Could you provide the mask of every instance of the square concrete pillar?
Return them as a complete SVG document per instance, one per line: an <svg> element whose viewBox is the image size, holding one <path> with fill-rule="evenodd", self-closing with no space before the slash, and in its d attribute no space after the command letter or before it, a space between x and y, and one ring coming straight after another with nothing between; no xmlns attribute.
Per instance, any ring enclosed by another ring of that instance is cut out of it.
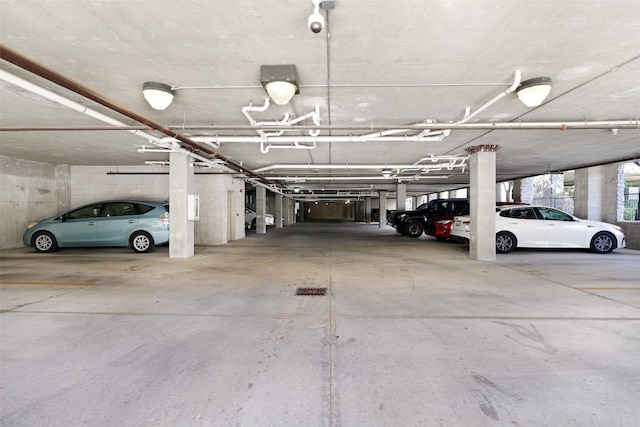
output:
<svg viewBox="0 0 640 427"><path fill-rule="evenodd" d="M396 187L396 211L398 212L402 212L406 211L406 184L397 184Z"/></svg>
<svg viewBox="0 0 640 427"><path fill-rule="evenodd" d="M622 219L624 210L624 167L622 163L616 163L607 165L597 166L575 170L574 179L574 215L580 218L613 223Z"/></svg>
<svg viewBox="0 0 640 427"><path fill-rule="evenodd" d="M365 197L365 220L366 224L371 223L372 212L371 214L372 208L372 201L370 196L366 196L368 197Z"/></svg>
<svg viewBox="0 0 640 427"><path fill-rule="evenodd" d="M529 204L533 204L534 199L535 187L535 177L528 178L520 179L514 181L512 193L512 198L514 202L520 202Z"/></svg>
<svg viewBox="0 0 640 427"><path fill-rule="evenodd" d="M194 222L188 219L188 195L192 193L194 185L194 171L192 166L190 157L180 152L172 152L170 155L170 237L169 254L170 258L186 258L194 256Z"/></svg>
<svg viewBox="0 0 640 427"><path fill-rule="evenodd" d="M387 204L387 192L386 190L382 190L380 191L379 192L379 228L382 228L387 222L386 216Z"/></svg>
<svg viewBox="0 0 640 427"><path fill-rule="evenodd" d="M266 211L266 188L262 186L258 186L256 189L256 234L266 234L266 223L265 219Z"/></svg>
<svg viewBox="0 0 640 427"><path fill-rule="evenodd" d="M296 222L296 207L297 203L294 199L286 198L285 200L287 208L287 213L285 216L285 226L295 224ZM304 205L301 201L298 206L299 206L299 214L301 215L301 219L304 212Z"/></svg>
<svg viewBox="0 0 640 427"><path fill-rule="evenodd" d="M597 167L592 167L575 170L574 177L574 215L580 218L601 221L601 211L603 180L602 168Z"/></svg>
<svg viewBox="0 0 640 427"><path fill-rule="evenodd" d="M286 212L288 218L288 213L289 209L285 209L284 210L283 203L283 194L275 194L275 228L283 228L284 212ZM288 208L288 202L286 207Z"/></svg>
<svg viewBox="0 0 640 427"><path fill-rule="evenodd" d="M496 237L495 210L496 202L496 152L500 147L496 145L482 145L468 148L467 150L470 154L470 216L471 220L470 241L470 258L480 260L496 260L496 255L495 243Z"/></svg>
<svg viewBox="0 0 640 427"><path fill-rule="evenodd" d="M624 163L615 163L602 166L604 170L604 181L603 196L602 217L604 222L615 223L624 219L624 191L625 187L624 168Z"/></svg>

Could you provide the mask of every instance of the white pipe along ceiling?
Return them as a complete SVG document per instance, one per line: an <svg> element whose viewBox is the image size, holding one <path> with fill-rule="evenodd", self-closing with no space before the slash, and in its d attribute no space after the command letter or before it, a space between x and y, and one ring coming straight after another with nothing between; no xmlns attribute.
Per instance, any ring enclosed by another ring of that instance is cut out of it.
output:
<svg viewBox="0 0 640 427"><path fill-rule="evenodd" d="M438 123L427 121L394 129L387 129L360 135L336 136L320 136L320 129L308 128L306 136L283 136L284 132L299 130L294 125L310 118L316 127L320 126L319 105L312 111L294 119L287 112L282 120L268 121L256 121L250 113L267 111L270 106L270 99L265 97L263 106L246 105L241 111L251 125L246 129L254 129L259 136L190 136L191 140L219 149L221 144L246 143L260 144L260 152L266 154L271 149L301 149L312 150L320 143L413 142L440 142L449 135L452 129L526 130L531 129L609 129L640 128L639 120L607 121L556 122L481 123L467 124L468 121L491 105L515 90L520 82L521 71L515 69L513 84L473 112L467 106L463 119L453 123ZM434 176L426 174L432 171L459 169L457 173L461 174L466 171L466 156L458 155L432 156L411 164L276 164L253 169L255 173L277 170L316 171L323 170L338 171L375 170L381 172L388 169L396 172L385 175L350 175L320 176L313 174L270 176L270 180L281 181L286 189L291 182L358 181L375 181L395 179L399 182L405 182L436 178L449 177L452 173ZM5 71L0 69L0 79L115 127L126 128L124 123ZM140 148L139 152L163 152L178 151L193 157L203 166L228 169L223 161L205 157L181 147L178 139L171 137L159 137L140 130L129 130L161 149ZM264 185L269 189L283 194L276 185L265 185L258 180L248 179L255 185ZM419 164L427 160L434 162L447 161L449 163ZM167 162L155 161L150 164L167 164ZM354 131L363 128L353 126ZM410 136L407 132L419 132ZM405 174L412 171L418 172L410 175Z"/></svg>
<svg viewBox="0 0 640 427"><path fill-rule="evenodd" d="M492 12L474 1L460 0L442 8L409 0L398 0L392 8L373 2L365 9L353 2L332 2L333 8L317 10L325 23L319 33L305 25L309 11L299 1L287 0L275 6L267 2L201 4L197 12L166 3L177 28L188 28L204 16L219 19L218 25L197 25L199 37L187 32L175 33L168 44L162 26L154 27L161 15L147 14L151 1L127 2L127 16L105 8L100 0L86 0L80 10L63 2L35 7L12 1L3 5L3 37L13 48L2 45L2 107L3 155L46 162L49 149L67 153L81 164L166 164L170 151L179 151L194 158L194 164L233 174L287 195L293 182L324 182L347 189L356 181L388 190L398 182L431 181L418 190L442 191L464 187L469 181L466 149L479 145L498 146L497 178L507 180L555 171L640 158L638 106L640 59L635 42L640 23L630 17L640 14L640 4L586 0L577 6L515 0ZM514 31L499 51L478 46L474 28L451 28L449 16L472 16L474 22L482 22L489 38L500 40L504 23L524 29L531 16L539 16L537 37ZM39 95L109 125L104 127L76 126L73 117L55 110L43 114L44 106L22 95L12 85ZM167 89L171 104L161 112L151 109L139 92L145 81ZM24 70L109 109L100 111L66 97L64 92L30 83ZM281 106L265 94L265 85L275 81L295 84L294 97ZM518 102L533 81L552 83L554 87L539 104ZM284 79L262 80L264 63L295 70ZM225 22L236 22L240 15L260 39L259 46L243 32L240 36ZM136 49L135 55L117 57L124 39L139 40L150 49ZM59 29L51 17L77 15L74 25ZM127 143L132 137L97 130L124 130L144 140L144 144ZM359 20L377 30L365 32L351 24ZM82 36L98 30L101 44ZM53 142L41 131L64 133ZM228 50L212 49L212 41L223 41ZM202 59L215 53L216 67ZM35 43L30 34L49 34ZM91 82L103 95L78 82ZM86 137L75 131L96 130ZM118 120L118 113L136 122ZM47 123L60 124L54 127L38 126ZM27 9L30 20L21 19ZM562 16L576 17L568 23Z"/></svg>

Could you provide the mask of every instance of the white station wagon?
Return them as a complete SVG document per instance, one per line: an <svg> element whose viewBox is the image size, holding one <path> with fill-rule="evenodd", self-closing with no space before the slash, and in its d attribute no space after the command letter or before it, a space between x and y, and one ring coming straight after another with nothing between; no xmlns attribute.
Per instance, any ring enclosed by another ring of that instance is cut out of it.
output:
<svg viewBox="0 0 640 427"><path fill-rule="evenodd" d="M597 221L583 220L551 207L528 205L512 205L496 207L496 252L501 253L507 253L519 247L534 248L585 248L597 253L606 254L617 248L622 248L626 247L625 237L620 226ZM456 216L451 227L451 238L460 241L470 241L470 216Z"/></svg>

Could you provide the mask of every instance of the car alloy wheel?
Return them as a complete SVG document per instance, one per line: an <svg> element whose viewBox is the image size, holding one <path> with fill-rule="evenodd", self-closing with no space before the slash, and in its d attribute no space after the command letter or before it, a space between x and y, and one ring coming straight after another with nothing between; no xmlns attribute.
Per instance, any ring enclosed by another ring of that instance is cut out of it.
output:
<svg viewBox="0 0 640 427"><path fill-rule="evenodd" d="M130 239L130 244L132 249L136 252L141 253L145 253L150 252L153 248L153 241L151 237L148 233L144 232L135 232Z"/></svg>
<svg viewBox="0 0 640 427"><path fill-rule="evenodd" d="M58 246L54 236L48 232L38 232L33 238L33 246L37 251L42 252L53 252L57 250Z"/></svg>
<svg viewBox="0 0 640 427"><path fill-rule="evenodd" d="M407 235L413 238L416 238L423 234L423 227L420 223L413 221L408 224L406 228L407 232Z"/></svg>
<svg viewBox="0 0 640 427"><path fill-rule="evenodd" d="M614 238L610 233L602 232L595 235L592 240L591 247L592 250L597 253L604 254L610 253L615 247Z"/></svg>
<svg viewBox="0 0 640 427"><path fill-rule="evenodd" d="M499 232L496 236L496 251L499 253L508 253L515 249L516 245L516 239L514 235L508 232Z"/></svg>

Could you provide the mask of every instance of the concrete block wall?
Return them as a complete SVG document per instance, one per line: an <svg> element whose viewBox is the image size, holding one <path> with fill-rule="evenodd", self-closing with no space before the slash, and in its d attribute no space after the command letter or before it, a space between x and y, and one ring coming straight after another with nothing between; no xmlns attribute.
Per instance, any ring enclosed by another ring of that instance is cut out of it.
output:
<svg viewBox="0 0 640 427"><path fill-rule="evenodd" d="M636 221L619 221L615 223L622 228L625 235L626 243L628 248L635 249L640 249L640 222Z"/></svg>
<svg viewBox="0 0 640 427"><path fill-rule="evenodd" d="M200 196L200 220L195 222L195 245L215 245L227 243L235 237L235 240L245 237L244 218L244 180L234 179L230 175L196 174L195 179L195 193ZM235 224L229 224L229 203L235 203ZM234 193L231 197L229 193Z"/></svg>
<svg viewBox="0 0 640 427"><path fill-rule="evenodd" d="M135 167L71 166L24 161L0 156L0 249L23 247L21 236L29 223L54 215L76 206L100 200L124 198L166 201L169 197L169 175L165 167L140 166ZM209 245L224 244L233 236L228 219L228 200L235 199L236 206L235 239L245 238L244 223L244 180L234 179L228 175L195 174L195 192L201 196L201 219L195 223L196 244ZM229 192L236 192L235 197L229 197Z"/></svg>
<svg viewBox="0 0 640 427"><path fill-rule="evenodd" d="M512 192L512 198L514 202L519 202L531 204L533 203L535 191L534 178L535 177L531 177L514 181Z"/></svg>
<svg viewBox="0 0 640 427"><path fill-rule="evenodd" d="M71 189L73 206L103 199L129 198L162 201L169 200L169 175L166 167L139 166L135 167L113 167L77 166L71 168ZM228 203L228 191L235 191L237 219L236 224L236 239L245 237L244 230L244 199L240 190L244 188L244 180L235 180L229 175L202 174L194 175L194 193L200 196L200 219L194 223L195 245L212 245L223 244L229 242Z"/></svg>
<svg viewBox="0 0 640 427"><path fill-rule="evenodd" d="M23 246L22 241L22 236L29 223L53 215L58 212L57 203L57 189L59 182L56 178L56 169L55 165L27 161L0 156L0 249L14 248Z"/></svg>
<svg viewBox="0 0 640 427"><path fill-rule="evenodd" d="M70 179L71 199L72 207L100 200L127 198L128 199L140 199L156 201L167 201L169 197L169 175L166 167L139 166L135 167L83 166L72 166Z"/></svg>

